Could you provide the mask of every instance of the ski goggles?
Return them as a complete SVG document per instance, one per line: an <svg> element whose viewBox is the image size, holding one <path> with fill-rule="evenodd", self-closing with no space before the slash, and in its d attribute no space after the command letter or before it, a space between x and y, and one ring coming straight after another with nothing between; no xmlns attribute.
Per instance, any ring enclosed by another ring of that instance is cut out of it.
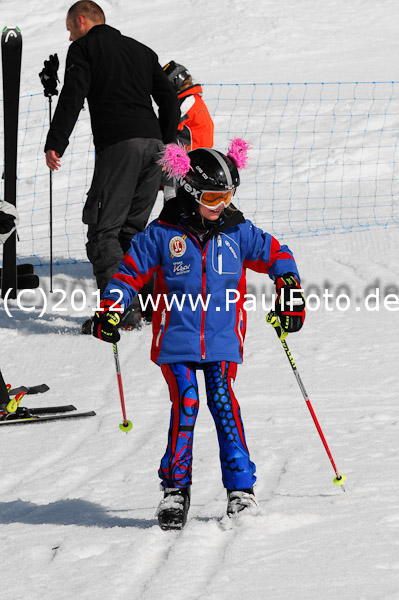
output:
<svg viewBox="0 0 399 600"><path fill-rule="evenodd" d="M228 190L223 192L219 191L203 191L201 194L198 202L202 205L208 208L215 209L223 204L224 208L227 208L231 201L236 190Z"/></svg>

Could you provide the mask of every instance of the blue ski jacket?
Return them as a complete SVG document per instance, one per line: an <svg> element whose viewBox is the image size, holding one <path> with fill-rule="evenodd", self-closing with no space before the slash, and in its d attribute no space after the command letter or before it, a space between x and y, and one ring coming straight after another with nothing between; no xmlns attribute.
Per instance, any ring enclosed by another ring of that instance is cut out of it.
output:
<svg viewBox="0 0 399 600"><path fill-rule="evenodd" d="M150 223L144 231L134 236L129 250L120 263L119 271L110 279L102 298L113 300L126 308L144 285L156 274L153 297L154 307L152 323L153 331L151 358L157 364L180 362L193 362L200 363L218 361L242 362L244 341L246 329L246 312L244 308L246 289L246 268L264 273L274 280L281 275L292 273L300 277L292 254L287 246L281 246L275 238L255 226L237 210L227 217L206 242L201 244L198 238L180 218L177 198L168 202L157 220Z"/></svg>

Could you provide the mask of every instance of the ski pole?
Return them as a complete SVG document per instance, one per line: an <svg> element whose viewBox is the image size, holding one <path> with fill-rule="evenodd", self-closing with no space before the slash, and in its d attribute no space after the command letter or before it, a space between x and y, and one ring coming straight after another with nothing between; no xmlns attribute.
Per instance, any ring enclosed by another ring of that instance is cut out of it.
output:
<svg viewBox="0 0 399 600"><path fill-rule="evenodd" d="M113 344L113 348L117 377L119 390L121 405L123 418L123 422L119 426L120 430L127 432L131 430L133 426L131 421L127 420L125 407L123 387L122 382L120 365L117 344Z"/></svg>
<svg viewBox="0 0 399 600"><path fill-rule="evenodd" d="M57 84L60 81L57 74L59 66L59 60L57 54L49 55L49 60L44 60L44 69L38 74L44 89L44 94L49 100L49 124L51 128L52 114L52 96L58 95ZM50 212L49 218L50 222L49 224L50 234L50 292L53 292L52 286L53 274L53 215L52 180L52 172L50 168L49 185L50 183Z"/></svg>
<svg viewBox="0 0 399 600"><path fill-rule="evenodd" d="M342 490L345 492L344 482L346 481L346 476L339 474L326 440L322 430L312 406L304 385L298 371L291 353L285 340L288 333L283 330L275 311L270 311L266 318L266 322L273 326L277 335L280 340L291 366L304 399L306 403L323 444L334 470L336 476L332 482L336 485L341 486Z"/></svg>
<svg viewBox="0 0 399 600"><path fill-rule="evenodd" d="M52 172L49 168L49 222L50 244L50 293L53 293L53 195L52 176ZM52 115L52 97L50 94L49 99L49 123L51 127Z"/></svg>

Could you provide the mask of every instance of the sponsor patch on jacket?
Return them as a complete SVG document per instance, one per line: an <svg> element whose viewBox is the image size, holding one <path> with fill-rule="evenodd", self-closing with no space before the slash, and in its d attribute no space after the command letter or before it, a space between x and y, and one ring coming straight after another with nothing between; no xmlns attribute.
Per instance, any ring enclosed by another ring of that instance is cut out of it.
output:
<svg viewBox="0 0 399 600"><path fill-rule="evenodd" d="M177 275L180 275L185 274L190 272L190 269L191 265L189 264L184 264L183 261L174 261L173 264L173 273Z"/></svg>
<svg viewBox="0 0 399 600"><path fill-rule="evenodd" d="M169 244L169 248L171 253L171 257L179 257L183 256L186 251L187 246L184 238L187 236L180 237L182 236L175 236L170 240Z"/></svg>

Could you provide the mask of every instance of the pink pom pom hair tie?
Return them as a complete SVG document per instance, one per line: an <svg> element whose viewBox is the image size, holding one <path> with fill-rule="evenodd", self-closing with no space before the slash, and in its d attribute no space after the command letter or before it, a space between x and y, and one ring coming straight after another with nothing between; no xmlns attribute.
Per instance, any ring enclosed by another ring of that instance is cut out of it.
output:
<svg viewBox="0 0 399 600"><path fill-rule="evenodd" d="M248 152L251 145L241 138L234 138L230 143L228 149L227 156L232 159L235 163L238 169L242 169L246 167L248 162Z"/></svg>
<svg viewBox="0 0 399 600"><path fill-rule="evenodd" d="M166 146L158 163L165 169L166 173L169 178L178 177L183 177L187 174L191 167L190 164L190 159L183 145L174 143L171 143Z"/></svg>

